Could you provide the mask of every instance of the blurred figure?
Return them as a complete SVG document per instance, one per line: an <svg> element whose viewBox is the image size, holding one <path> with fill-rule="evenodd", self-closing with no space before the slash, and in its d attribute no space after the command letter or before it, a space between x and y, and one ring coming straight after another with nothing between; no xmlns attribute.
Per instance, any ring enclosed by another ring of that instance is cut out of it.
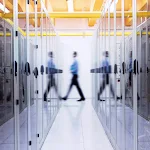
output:
<svg viewBox="0 0 150 150"><path fill-rule="evenodd" d="M128 70L129 74L129 86L132 86L132 51L130 51L130 55L129 64Z"/></svg>
<svg viewBox="0 0 150 150"><path fill-rule="evenodd" d="M47 101L47 96L49 92L51 87L55 87L54 88L59 99L61 99L60 95L58 93L58 89L55 81L55 77L54 73L51 72L52 69L56 69L55 65L53 61L53 52L49 52L49 56L50 58L48 62L48 77L49 79L47 88L44 94L44 101Z"/></svg>
<svg viewBox="0 0 150 150"><path fill-rule="evenodd" d="M76 59L77 55L77 52L74 52L73 55L74 61L70 68L70 70L73 76L72 79L71 83L69 87L69 89L66 96L62 99L67 100L68 97L73 85L75 85L79 93L81 98L78 100L76 101L84 101L85 99L85 98L79 85L78 78L78 63Z"/></svg>
<svg viewBox="0 0 150 150"><path fill-rule="evenodd" d="M130 51L129 58L129 63L127 69L127 71L129 74L127 85L125 91L125 95L126 97L129 92L132 94L132 92L130 92L130 90L132 87L133 80L132 75L133 70L132 67L132 51ZM137 95L138 101L140 98L138 92Z"/></svg>
<svg viewBox="0 0 150 150"><path fill-rule="evenodd" d="M103 80L101 85L100 86L100 91L98 93L98 100L102 101L106 101L101 99L100 98L100 97L106 86L107 84L109 86L110 83L110 90L113 97L115 97L115 95L113 87L111 82L109 81L111 81L109 75L111 72L111 67L109 63L109 55L108 51L105 51L104 53L104 57L105 57L103 61L102 60L103 75L102 76ZM120 99L118 96L117 99Z"/></svg>

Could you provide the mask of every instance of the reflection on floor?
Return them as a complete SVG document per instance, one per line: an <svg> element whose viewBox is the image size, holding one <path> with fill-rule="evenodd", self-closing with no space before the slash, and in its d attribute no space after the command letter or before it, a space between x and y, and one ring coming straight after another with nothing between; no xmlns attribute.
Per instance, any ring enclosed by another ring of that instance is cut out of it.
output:
<svg viewBox="0 0 150 150"><path fill-rule="evenodd" d="M78 103L74 100L68 100L67 102L63 102L62 107L46 140L42 150L49 150L48 148L54 147L52 150L60 150L59 147L64 147L64 150L80 149L89 150L96 150L105 146L105 150L110 149L112 149L105 135L102 127L92 107L89 99L85 102ZM12 118L0 127L0 150L14 150L14 119ZM150 144L150 122L146 120L142 117L138 115L138 150L149 150ZM42 113L42 109L41 100L39 103L39 118L39 124L40 136L47 126L57 110L57 106L56 102L48 102L43 105L44 109ZM133 150L133 111L127 106L125 112L126 122L126 150ZM20 140L21 150L27 150L28 139L27 138L27 110L25 109L20 115ZM105 106L105 102L99 102L99 105L103 111L108 110L106 111L107 117L107 127L111 128L111 132L114 137L115 135L115 107L114 100L111 101L111 117L109 114L109 102L110 101L106 100L106 108ZM122 108L119 100L117 103L117 143L120 150L122 149L122 130L123 124L122 115ZM35 149L36 133L35 127L36 125L35 118L36 120L35 105L32 105L31 108L32 117L31 121L32 127L31 125L32 139L33 143L32 148L33 150ZM106 114L101 111L101 115L103 116ZM111 119L111 124L110 121L110 117ZM42 137L41 135L40 141Z"/></svg>
<svg viewBox="0 0 150 150"><path fill-rule="evenodd" d="M106 119L107 124L106 125L109 130L110 128L111 133L113 137L117 142L117 144L120 150L122 149L123 142L122 144L123 139L122 135L123 127L122 106L123 105L119 102L121 101L117 101L117 113L115 110L115 103L114 99L111 99L111 114L109 111L109 101L107 98L106 102L99 102L99 108L101 108L102 112L99 109L99 115L103 116L104 118L105 114L107 114ZM138 150L149 150L150 148L150 122L138 115ZM133 110L129 107L126 106L125 109L125 138L126 142L125 147L126 145L126 150L131 150L135 149L133 147L134 140L133 142ZM115 116L116 112L117 114L117 119ZM116 132L116 128L117 126L117 131ZM116 124L117 121L117 125ZM117 138L116 136L117 134Z"/></svg>
<svg viewBox="0 0 150 150"><path fill-rule="evenodd" d="M39 142L40 142L45 133L44 132L46 131L48 124L50 124L53 117L57 112L58 109L56 100L54 99L51 100L51 102L44 102L44 105L42 105L42 100L40 99L38 103L39 119L39 130L40 135ZM11 119L1 126L0 127L0 150L15 150L14 145L14 118ZM28 135L27 114L27 108L21 113L20 114L20 150L27 150L28 142ZM31 133L32 147L31 145L32 150L36 150L36 123L36 111L35 102L34 105L31 106ZM42 109L43 108L45 109Z"/></svg>
<svg viewBox="0 0 150 150"><path fill-rule="evenodd" d="M62 107L60 110L52 127L42 148L42 150L50 150L48 149L57 150L107 150L113 150L112 146L111 145L97 116L93 108L92 109L91 100L89 100L89 99L84 102L77 102L73 99L70 99L69 101L63 102Z"/></svg>

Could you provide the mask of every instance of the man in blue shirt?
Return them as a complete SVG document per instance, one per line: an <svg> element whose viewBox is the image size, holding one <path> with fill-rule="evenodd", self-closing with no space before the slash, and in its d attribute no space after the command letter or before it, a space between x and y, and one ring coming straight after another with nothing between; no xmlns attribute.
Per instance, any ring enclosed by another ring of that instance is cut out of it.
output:
<svg viewBox="0 0 150 150"><path fill-rule="evenodd" d="M85 99L85 98L79 85L78 78L78 71L79 67L78 69L78 63L76 59L77 55L77 52L75 52L73 53L74 61L72 65L71 64L70 70L73 76L72 79L71 83L69 87L69 89L66 96L62 99L67 100L68 97L73 85L75 85L79 93L81 98L77 101L84 101Z"/></svg>
<svg viewBox="0 0 150 150"><path fill-rule="evenodd" d="M55 65L53 61L53 52L49 52L49 56L50 58L48 62L48 79L49 77L48 85L47 89L44 94L44 101L47 101L47 96L49 92L51 87L54 87L55 90L57 95L58 95L58 98L61 99L60 95L58 93L58 89L55 81L55 77L53 71L54 70L56 69Z"/></svg>
<svg viewBox="0 0 150 150"><path fill-rule="evenodd" d="M103 79L102 83L100 87L100 91L98 93L98 100L102 101L106 101L101 99L100 98L100 97L106 86L107 85L111 84L110 85L110 90L113 97L115 97L115 95L112 83L110 83L110 79L109 75L111 72L111 67L109 63L109 59L107 58L109 58L109 54L107 50L105 53L104 51L104 56L105 56L104 60L102 62L102 66L103 76L102 74ZM120 99L118 96L117 99Z"/></svg>

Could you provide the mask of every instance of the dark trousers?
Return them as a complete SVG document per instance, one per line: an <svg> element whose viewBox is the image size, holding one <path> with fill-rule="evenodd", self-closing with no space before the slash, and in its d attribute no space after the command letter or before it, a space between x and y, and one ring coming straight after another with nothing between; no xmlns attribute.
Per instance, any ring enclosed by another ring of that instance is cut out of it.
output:
<svg viewBox="0 0 150 150"><path fill-rule="evenodd" d="M108 86L109 84L109 74L104 74L103 76L103 80L101 86L100 85L100 90L98 94L100 96L104 90L107 84ZM113 87L111 82L110 85L110 89L111 93L113 96L114 98L115 96Z"/></svg>
<svg viewBox="0 0 150 150"><path fill-rule="evenodd" d="M51 88L51 87L55 87L54 88L58 97L60 98L60 95L58 93L58 88L56 84L54 75L50 75L49 78L48 85L46 90L44 94L44 97L48 98L47 97L47 96Z"/></svg>
<svg viewBox="0 0 150 150"><path fill-rule="evenodd" d="M67 99L71 90L73 85L75 85L81 98L84 99L85 98L79 85L78 79L78 75L73 75L73 77L71 81L71 83L69 87L69 89L67 93L66 98Z"/></svg>

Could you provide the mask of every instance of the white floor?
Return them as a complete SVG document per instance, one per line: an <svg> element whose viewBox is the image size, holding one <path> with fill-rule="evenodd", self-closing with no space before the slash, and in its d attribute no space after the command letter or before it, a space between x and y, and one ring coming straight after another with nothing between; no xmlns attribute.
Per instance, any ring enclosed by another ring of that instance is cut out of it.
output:
<svg viewBox="0 0 150 150"><path fill-rule="evenodd" d="M63 102L62 107L59 112L53 125L42 148L42 150L90 150L113 150L113 149L108 139L100 122L93 108L92 107L91 101L89 99L84 102L76 102L76 101L72 99L65 102Z"/></svg>

